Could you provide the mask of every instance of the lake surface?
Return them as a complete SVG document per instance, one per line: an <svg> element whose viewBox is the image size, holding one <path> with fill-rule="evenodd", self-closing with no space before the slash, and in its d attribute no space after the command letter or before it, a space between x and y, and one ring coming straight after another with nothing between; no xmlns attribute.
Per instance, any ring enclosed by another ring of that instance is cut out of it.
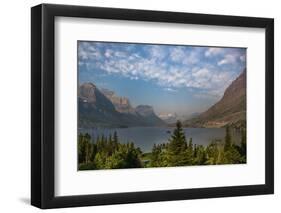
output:
<svg viewBox="0 0 281 213"><path fill-rule="evenodd" d="M83 129L79 129L79 132L84 133L89 133L94 140L99 136L103 135L106 136L113 135L114 131L116 131L118 135L119 140L121 143L134 142L136 147L140 147L143 152L149 152L152 150L153 144L167 143L172 133L174 128L164 127L132 127L128 128L105 129L103 128ZM225 128L184 128L185 135L188 142L191 137L194 144L207 146L212 140L219 139L224 140L225 134ZM240 143L241 133L238 131L234 130L231 132L232 138L234 143Z"/></svg>

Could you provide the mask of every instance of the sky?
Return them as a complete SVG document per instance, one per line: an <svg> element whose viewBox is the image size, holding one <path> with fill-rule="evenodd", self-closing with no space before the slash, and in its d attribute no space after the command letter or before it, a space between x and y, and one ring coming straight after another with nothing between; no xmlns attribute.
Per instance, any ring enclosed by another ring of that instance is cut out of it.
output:
<svg viewBox="0 0 281 213"><path fill-rule="evenodd" d="M116 95L129 98L130 102L133 107L142 104L153 106L155 113L160 114L177 113L177 115L183 115L187 116L194 113L203 112L215 103L222 97L225 90L239 75L246 67L246 48L240 48L213 47L178 45L152 44L124 43L85 41L78 41L78 68L79 84L86 82L92 82L99 88L105 88L114 91Z"/></svg>

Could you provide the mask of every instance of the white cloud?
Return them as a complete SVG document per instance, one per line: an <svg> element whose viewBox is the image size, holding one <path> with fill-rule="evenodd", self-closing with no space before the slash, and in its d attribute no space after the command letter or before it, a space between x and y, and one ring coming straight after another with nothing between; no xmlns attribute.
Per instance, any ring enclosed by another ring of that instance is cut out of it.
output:
<svg viewBox="0 0 281 213"><path fill-rule="evenodd" d="M201 98L208 99L212 99L218 101L223 96L224 92L226 89L237 76L237 72L236 74L225 70L226 71L216 73L211 76L210 80L212 83L212 87L210 88L204 89L197 93L194 93L194 97L201 99Z"/></svg>
<svg viewBox="0 0 281 213"><path fill-rule="evenodd" d="M79 44L79 46L78 57L82 59L83 60L100 59L102 57L101 54L98 49L91 45L91 44L87 42L83 42Z"/></svg>
<svg viewBox="0 0 281 213"><path fill-rule="evenodd" d="M117 51L115 51L114 54L114 56L121 58L124 58L128 56L125 52Z"/></svg>
<svg viewBox="0 0 281 213"><path fill-rule="evenodd" d="M147 48L147 50L151 56L152 59L157 60L162 60L166 55L166 51L164 51L163 47L162 47L159 45L154 46L156 45L152 46L149 48Z"/></svg>
<svg viewBox="0 0 281 213"><path fill-rule="evenodd" d="M183 60L183 64L187 64L185 65L191 64L195 64L199 61L200 57L198 52L194 51L193 51L191 52L190 52L188 56Z"/></svg>
<svg viewBox="0 0 281 213"><path fill-rule="evenodd" d="M226 64L234 64L236 61L237 56L236 55L228 54L226 55L225 56L225 57L217 63L219 67L220 66Z"/></svg>
<svg viewBox="0 0 281 213"><path fill-rule="evenodd" d="M243 62L247 61L246 60L246 55L244 54L245 55L242 55L238 58Z"/></svg>
<svg viewBox="0 0 281 213"><path fill-rule="evenodd" d="M113 52L112 50L108 49L105 51L105 56L106 58L110 58L112 56Z"/></svg>
<svg viewBox="0 0 281 213"><path fill-rule="evenodd" d="M210 72L208 69L204 68L202 69L200 69L194 72L193 73L192 75L197 78L209 78L211 73Z"/></svg>
<svg viewBox="0 0 281 213"><path fill-rule="evenodd" d="M223 48L208 48L205 52L205 56L208 57L215 56L213 55L218 55L222 53L223 53Z"/></svg>
<svg viewBox="0 0 281 213"><path fill-rule="evenodd" d="M222 70L221 65L229 63L235 63L236 60L240 61L239 58L242 55L237 55L229 53L224 56L219 62L215 61L213 63L209 62L204 62L203 58L218 54L222 55L223 51L222 48L190 48L186 49L181 47L167 47L159 45L157 46L147 46L142 49L146 54L144 57L142 53L126 48L119 48L117 49L109 45L105 46L100 43L93 45L83 41L79 46L79 65L85 64L88 69L88 72L92 72L96 69L103 70L106 75L119 75L134 80L141 79L145 81L152 81L154 82L168 92L173 92L178 90L178 88L192 88L206 90L207 95L221 94L223 90L233 80L233 77L228 70Z"/></svg>
<svg viewBox="0 0 281 213"><path fill-rule="evenodd" d="M170 56L172 61L177 62L179 62L183 60L186 56L185 52L183 51L181 47L175 47L177 48L172 48L170 52Z"/></svg>
<svg viewBox="0 0 281 213"><path fill-rule="evenodd" d="M140 57L134 58L133 60L128 60L121 58L113 60L107 60L99 64L99 68L103 70L109 74L118 74L131 79L142 79L146 81L155 81L155 83L164 88L168 91L176 90L178 88L196 88L211 89L214 87L220 87L223 83L228 81L231 77L224 72L220 73L214 69L210 70L209 68L194 67L191 71L188 67L182 67L170 66L161 63L154 60Z"/></svg>
<svg viewBox="0 0 281 213"><path fill-rule="evenodd" d="M164 88L165 91L171 92L175 92L178 91L172 88Z"/></svg>
<svg viewBox="0 0 281 213"><path fill-rule="evenodd" d="M199 60L200 58L198 49L194 49L189 51L183 51L185 50L181 47L175 47L177 48L172 48L170 51L170 57L173 62L176 62L181 63L185 65L196 64Z"/></svg>

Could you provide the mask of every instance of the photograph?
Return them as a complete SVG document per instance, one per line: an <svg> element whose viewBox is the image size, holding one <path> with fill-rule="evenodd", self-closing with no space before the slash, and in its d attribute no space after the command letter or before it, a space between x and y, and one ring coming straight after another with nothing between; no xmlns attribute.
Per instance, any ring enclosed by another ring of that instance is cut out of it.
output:
<svg viewBox="0 0 281 213"><path fill-rule="evenodd" d="M218 47L160 44L124 43L93 41L77 41L78 93L78 143L77 148L78 170L89 170L164 167L235 164L246 164L246 150L246 48Z"/></svg>

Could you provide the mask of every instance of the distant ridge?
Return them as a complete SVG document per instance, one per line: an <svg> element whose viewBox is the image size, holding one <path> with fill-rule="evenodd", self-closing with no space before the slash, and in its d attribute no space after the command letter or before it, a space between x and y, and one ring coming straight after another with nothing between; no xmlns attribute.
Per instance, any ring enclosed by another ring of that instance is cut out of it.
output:
<svg viewBox="0 0 281 213"><path fill-rule="evenodd" d="M236 127L246 126L246 69L244 69L242 73L233 81L225 91L223 96L220 101L219 101L208 109L208 110L200 114L198 117L184 122L184 126L197 127L204 127L208 128L215 127L222 127L228 125Z"/></svg>

